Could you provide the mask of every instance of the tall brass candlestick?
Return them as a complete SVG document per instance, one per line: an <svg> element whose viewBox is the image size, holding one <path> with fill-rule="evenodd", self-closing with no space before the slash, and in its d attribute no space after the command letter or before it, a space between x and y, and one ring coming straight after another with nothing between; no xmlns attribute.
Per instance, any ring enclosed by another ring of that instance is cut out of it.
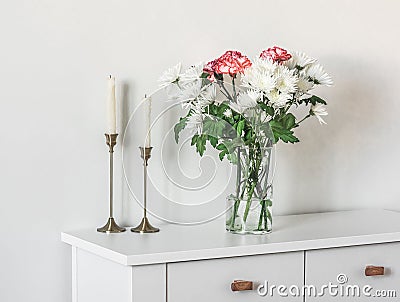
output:
<svg viewBox="0 0 400 302"><path fill-rule="evenodd" d="M131 229L132 232L145 233L154 233L159 231L159 228L153 227L150 223L147 217L147 171L148 161L151 156L151 153L152 147L138 147L140 148L141 158L143 159L144 173L144 208L143 206L144 212L144 216L142 219L141 223L136 227Z"/></svg>
<svg viewBox="0 0 400 302"><path fill-rule="evenodd" d="M109 148L109 217L107 223L102 227L97 229L98 232L109 233L117 233L124 232L126 229L122 227L118 226L113 217L113 159L114 147L116 144L118 134L105 134L106 138L106 143Z"/></svg>

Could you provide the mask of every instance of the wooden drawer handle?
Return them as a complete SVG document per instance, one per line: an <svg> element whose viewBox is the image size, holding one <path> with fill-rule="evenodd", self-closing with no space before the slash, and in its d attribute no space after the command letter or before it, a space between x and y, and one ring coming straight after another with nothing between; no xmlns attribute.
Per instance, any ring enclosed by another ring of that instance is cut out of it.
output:
<svg viewBox="0 0 400 302"><path fill-rule="evenodd" d="M240 291L253 290L253 282L251 281L238 280L234 280L231 284L231 290L234 291Z"/></svg>
<svg viewBox="0 0 400 302"><path fill-rule="evenodd" d="M384 275L384 267L380 266L366 266L365 271L365 275L368 276L375 276Z"/></svg>

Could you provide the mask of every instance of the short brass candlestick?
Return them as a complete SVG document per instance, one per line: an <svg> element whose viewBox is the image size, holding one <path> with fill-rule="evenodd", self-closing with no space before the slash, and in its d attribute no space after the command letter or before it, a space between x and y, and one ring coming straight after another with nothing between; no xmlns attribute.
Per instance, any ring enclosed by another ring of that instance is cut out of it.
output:
<svg viewBox="0 0 400 302"><path fill-rule="evenodd" d="M143 159L144 173L144 208L143 206L144 212L144 216L142 219L141 223L136 227L131 229L132 232L143 233L154 233L159 231L159 228L153 227L150 223L147 217L147 171L148 161L151 156L151 153L152 147L138 147L140 148L141 158Z"/></svg>
<svg viewBox="0 0 400 302"><path fill-rule="evenodd" d="M122 227L118 226L113 217L113 159L114 147L116 144L118 134L105 134L106 138L106 143L109 148L109 217L107 223L102 227L97 229L98 232L109 233L120 233L125 231L126 229Z"/></svg>

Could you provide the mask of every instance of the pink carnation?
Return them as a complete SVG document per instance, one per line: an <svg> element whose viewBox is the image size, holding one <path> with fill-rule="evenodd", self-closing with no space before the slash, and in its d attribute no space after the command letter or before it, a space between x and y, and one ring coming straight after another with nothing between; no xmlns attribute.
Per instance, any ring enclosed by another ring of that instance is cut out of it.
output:
<svg viewBox="0 0 400 302"><path fill-rule="evenodd" d="M265 59L271 59L275 62L276 62L280 63L288 60L292 57L285 49L275 46L273 47L268 49L261 52L260 57L260 58Z"/></svg>
<svg viewBox="0 0 400 302"><path fill-rule="evenodd" d="M203 69L204 72L209 73L209 74L214 73L216 63L217 59L212 61L211 61L206 64Z"/></svg>
<svg viewBox="0 0 400 302"><path fill-rule="evenodd" d="M228 51L220 57L217 61L215 67L215 72L221 74L225 74L234 75L238 73L243 73L244 70L252 65L250 60L239 52L237 51Z"/></svg>
<svg viewBox="0 0 400 302"><path fill-rule="evenodd" d="M232 76L236 75L238 73L243 73L244 70L252 65L251 61L247 57L243 55L238 51L226 51L221 57L206 64L203 70L211 76L213 76L213 73L222 74L228 74Z"/></svg>

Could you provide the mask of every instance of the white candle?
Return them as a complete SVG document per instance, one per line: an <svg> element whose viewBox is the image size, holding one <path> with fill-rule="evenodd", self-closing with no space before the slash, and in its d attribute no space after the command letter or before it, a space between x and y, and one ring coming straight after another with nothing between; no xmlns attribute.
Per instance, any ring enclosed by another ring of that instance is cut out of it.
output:
<svg viewBox="0 0 400 302"><path fill-rule="evenodd" d="M151 133L150 129L151 123L151 109L152 101L151 97L146 97L145 95L144 105L145 121L145 125L146 133L145 131L146 138L145 143L145 147L150 147L151 145Z"/></svg>
<svg viewBox="0 0 400 302"><path fill-rule="evenodd" d="M108 134L115 134L116 132L116 108L115 87L115 78L110 75L108 81L108 88L107 109L107 128Z"/></svg>

